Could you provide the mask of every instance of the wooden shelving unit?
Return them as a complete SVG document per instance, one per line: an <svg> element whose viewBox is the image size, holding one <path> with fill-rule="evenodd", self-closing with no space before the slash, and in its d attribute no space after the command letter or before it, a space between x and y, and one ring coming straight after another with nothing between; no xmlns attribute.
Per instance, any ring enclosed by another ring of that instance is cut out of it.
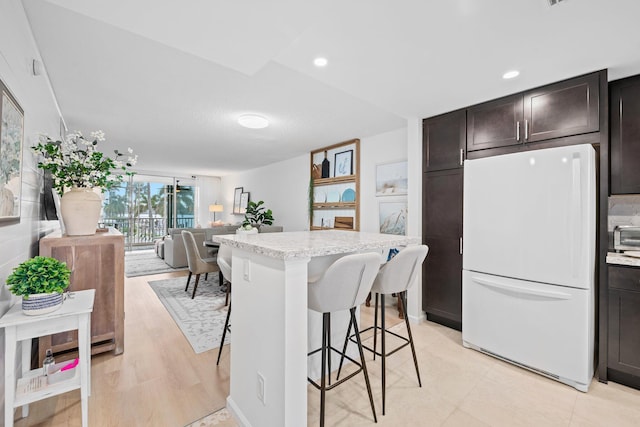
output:
<svg viewBox="0 0 640 427"><path fill-rule="evenodd" d="M321 230L334 229L335 217L353 217L353 231L359 231L359 214L360 207L359 168L360 163L359 152L359 139L350 140L315 150L310 153L310 172L313 177L314 165L320 166L326 155L330 163L329 177L321 178L314 178L311 181L313 201L310 205L310 230ZM335 162L336 154L340 155L350 151L352 155L351 175L335 176ZM352 189L355 193L355 201L341 201L346 189ZM338 193L340 197L338 201L326 201L327 192Z"/></svg>

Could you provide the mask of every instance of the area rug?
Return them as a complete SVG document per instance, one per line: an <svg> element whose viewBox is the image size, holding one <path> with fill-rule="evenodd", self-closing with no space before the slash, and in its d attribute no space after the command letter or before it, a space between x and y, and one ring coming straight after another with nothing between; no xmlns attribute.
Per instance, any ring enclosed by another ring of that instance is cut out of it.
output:
<svg viewBox="0 0 640 427"><path fill-rule="evenodd" d="M233 418L226 408L220 410L202 418L184 427L209 427L213 426L226 427L237 427L238 425Z"/></svg>
<svg viewBox="0 0 640 427"><path fill-rule="evenodd" d="M153 249L148 250L132 251L126 252L125 257L125 277L133 277L170 272L186 270L188 267L173 268L164 262L164 260L157 256Z"/></svg>
<svg viewBox="0 0 640 427"><path fill-rule="evenodd" d="M203 280L204 274L199 282L195 298L191 299L192 292L195 281L195 276L192 278L188 293L184 291L187 277L182 277L148 282L191 345L196 354L219 347L228 308L225 304L225 293L218 283L218 272L209 274L208 280ZM230 339L230 333L225 338L225 345Z"/></svg>

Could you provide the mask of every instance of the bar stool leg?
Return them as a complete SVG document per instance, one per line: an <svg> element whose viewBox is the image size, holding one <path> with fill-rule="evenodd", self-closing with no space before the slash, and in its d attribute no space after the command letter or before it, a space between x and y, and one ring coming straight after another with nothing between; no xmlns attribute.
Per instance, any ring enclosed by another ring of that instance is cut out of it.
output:
<svg viewBox="0 0 640 427"><path fill-rule="evenodd" d="M331 322L329 319L327 327L327 347L328 351L327 364L328 368L327 371L328 375L327 382L328 380L328 385L331 385L331 358L332 360L331 353Z"/></svg>
<svg viewBox="0 0 640 427"><path fill-rule="evenodd" d="M404 318L407 329L410 345L412 352L414 363L415 368L418 379L419 385L421 388L421 381L415 349L408 317L406 314L407 312L407 291L401 292L401 298L405 315Z"/></svg>
<svg viewBox="0 0 640 427"><path fill-rule="evenodd" d="M351 324L353 324L355 334L359 351L361 365L367 389L371 407L374 418L374 422L378 423L377 422L377 418L370 383L363 350L356 318L355 313L356 307L350 309L351 317Z"/></svg>
<svg viewBox="0 0 640 427"><path fill-rule="evenodd" d="M325 415L325 405L326 383L326 369L327 347L327 325L330 320L330 313L323 313L322 343L321 357L322 361L321 366L321 382L320 393L321 397L320 408L320 427L324 427Z"/></svg>
<svg viewBox="0 0 640 427"><path fill-rule="evenodd" d="M378 317L378 303L379 295L377 292L375 295L375 299L374 320L374 337L373 360L375 360L376 356L377 343Z"/></svg>
<svg viewBox="0 0 640 427"><path fill-rule="evenodd" d="M218 353L216 365L219 365L222 349L228 328L229 328L229 323L231 311L231 303L229 303L228 310L228 314L227 312L225 323L221 340Z"/></svg>
<svg viewBox="0 0 640 427"><path fill-rule="evenodd" d="M338 381L339 380L342 366L343 366L344 356L346 353L348 342L350 336L352 324L351 326L351 321L350 320L348 327L342 351L342 355L340 360L339 367L337 372L336 381Z"/></svg>
<svg viewBox="0 0 640 427"><path fill-rule="evenodd" d="M385 307L385 295L381 294L380 300L381 300L381 351L382 362L381 364L382 374L382 415L385 415L386 405L386 344Z"/></svg>

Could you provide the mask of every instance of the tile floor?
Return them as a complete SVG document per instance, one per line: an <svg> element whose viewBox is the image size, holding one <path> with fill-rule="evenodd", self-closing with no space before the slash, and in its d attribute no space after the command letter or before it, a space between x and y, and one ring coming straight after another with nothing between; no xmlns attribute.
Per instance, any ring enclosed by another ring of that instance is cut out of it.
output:
<svg viewBox="0 0 640 427"><path fill-rule="evenodd" d="M460 332L429 322L418 325L412 325L423 386L419 389L410 350L406 348L390 357L387 362L387 402L386 415L381 415L380 361L368 361L379 426L536 426L640 426L640 391L611 382L607 385L594 380L586 394L570 387L462 346ZM358 376L327 394L326 426L357 426L374 425L362 376ZM310 386L308 390L308 426L318 425L319 416L319 392ZM236 425L226 411L211 415L211 424L206 418L191 425L194 427L215 426L231 427ZM401 331L405 330L404 324L394 327Z"/></svg>

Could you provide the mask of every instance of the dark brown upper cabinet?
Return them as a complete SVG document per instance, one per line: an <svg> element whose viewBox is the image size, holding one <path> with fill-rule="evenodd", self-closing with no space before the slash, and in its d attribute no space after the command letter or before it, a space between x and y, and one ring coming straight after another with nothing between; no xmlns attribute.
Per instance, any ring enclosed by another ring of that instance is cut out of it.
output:
<svg viewBox="0 0 640 427"><path fill-rule="evenodd" d="M462 167L464 156L464 151L466 139L466 110L459 110L449 113L423 120L423 171L428 172L458 168Z"/></svg>
<svg viewBox="0 0 640 427"><path fill-rule="evenodd" d="M610 95L610 119L611 194L640 194L640 170L638 166L640 162L640 75L616 81L610 83L609 91Z"/></svg>
<svg viewBox="0 0 640 427"><path fill-rule="evenodd" d="M523 98L522 93L488 102L468 108L467 113L467 149L470 151L514 145L522 143L521 132L519 128L524 122L523 115Z"/></svg>
<svg viewBox="0 0 640 427"><path fill-rule="evenodd" d="M467 150L472 151L529 143L599 131L599 73L593 73L496 100L470 107L468 111Z"/></svg>

